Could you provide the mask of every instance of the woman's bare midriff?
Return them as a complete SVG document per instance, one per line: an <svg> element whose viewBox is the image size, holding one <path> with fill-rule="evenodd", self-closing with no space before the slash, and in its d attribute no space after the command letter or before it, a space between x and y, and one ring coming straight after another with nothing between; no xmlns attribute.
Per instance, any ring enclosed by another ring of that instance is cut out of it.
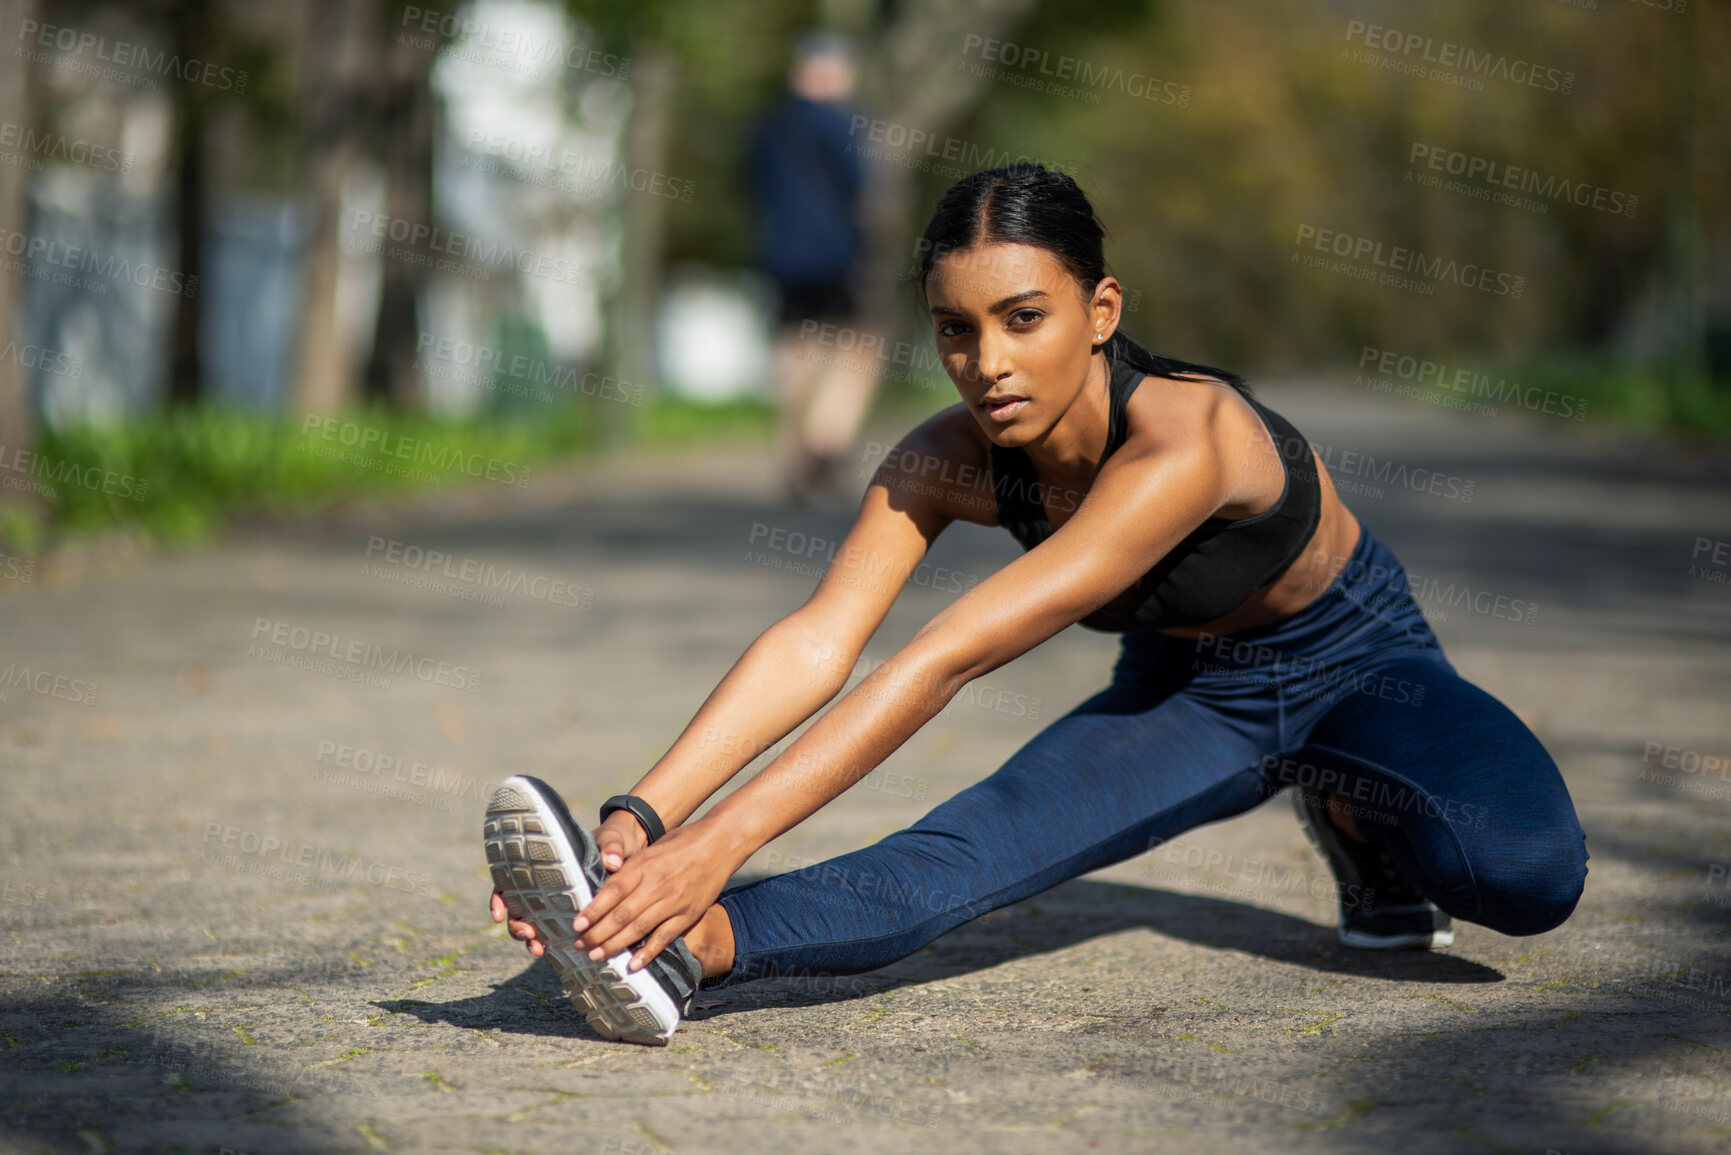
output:
<svg viewBox="0 0 1731 1155"><path fill-rule="evenodd" d="M1283 574L1228 614L1205 624L1172 628L1158 631L1173 637L1195 638L1203 634L1220 635L1270 624L1302 612L1326 590L1349 559L1361 535L1359 523L1339 499L1331 479L1319 456L1312 448L1312 466L1321 488L1321 511L1318 524L1309 541ZM1282 475L1286 464L1260 418L1245 404L1235 436L1254 430L1253 436L1267 438L1271 474ZM990 443L965 414L958 417L975 439L979 458L972 465L984 475L989 475ZM1068 511L1046 505L1047 522L1055 529L1067 519ZM1086 492L1085 483L1070 490L1056 480L1042 477L1048 492ZM1285 485L1271 481L1269 488L1277 494ZM1224 382L1209 380L1210 385L1230 389ZM1164 378L1175 385L1195 383ZM1134 601L1128 590L1119 600ZM1253 509L1241 515L1247 517L1263 511ZM966 520L976 520L972 515L958 514ZM1110 609L1129 609L1108 603Z"/></svg>

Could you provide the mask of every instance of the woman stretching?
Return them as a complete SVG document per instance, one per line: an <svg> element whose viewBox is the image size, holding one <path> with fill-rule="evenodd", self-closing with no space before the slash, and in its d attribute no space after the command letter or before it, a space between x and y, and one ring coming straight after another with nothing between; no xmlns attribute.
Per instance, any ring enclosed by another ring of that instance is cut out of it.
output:
<svg viewBox="0 0 1731 1155"><path fill-rule="evenodd" d="M567 991L603 1036L655 1044L669 1039L695 991L771 976L852 974L886 966L972 918L1138 854L1187 830L1246 812L1290 784L1301 821L1339 880L1341 941L1365 949L1423 949L1452 943L1451 915L1515 936L1552 930L1573 912L1585 878L1586 840L1557 767L1531 731L1502 703L1457 675L1412 599L1401 563L1344 507L1309 443L1231 373L1154 355L1118 331L1123 290L1104 270L1101 228L1085 195L1065 174L1019 163L966 176L942 197L922 238L920 278L939 357L962 399L908 433L873 476L853 526L808 602L763 632L719 684L665 756L625 795L610 799L592 836L544 782L516 775L490 801L483 839L496 888L491 911L537 957L548 951ZM876 844L801 870L722 889L753 853L865 777L968 684L1074 624L1124 634L1111 684L1032 737L997 771ZM930 544L955 519L1008 528L1026 552L953 601L753 778L694 822L686 820L744 765L832 700Z"/></svg>

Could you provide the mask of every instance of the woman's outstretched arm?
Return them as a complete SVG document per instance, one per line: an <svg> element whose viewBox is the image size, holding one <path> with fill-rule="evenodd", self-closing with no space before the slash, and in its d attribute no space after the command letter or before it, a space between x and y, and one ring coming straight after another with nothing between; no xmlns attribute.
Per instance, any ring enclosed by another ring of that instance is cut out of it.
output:
<svg viewBox="0 0 1731 1155"><path fill-rule="evenodd" d="M1191 429L1127 445L1104 464L1083 503L1049 538L964 594L919 631L905 646L833 706L757 776L698 819L628 859L575 922L581 943L606 958L648 936L632 965L642 965L701 918L729 878L752 854L861 779L943 708L966 683L1014 659L1117 596L1226 501L1234 478L1222 467L1211 430ZM868 490L866 504L892 499L880 476Z"/></svg>
<svg viewBox="0 0 1731 1155"><path fill-rule="evenodd" d="M942 495L913 493L880 470L884 483L869 486L854 524L807 602L763 632L715 687L672 746L630 791L652 805L671 833L757 755L798 727L837 694L909 577L952 516ZM640 824L622 811L610 817L599 840L604 860L612 853L628 857L646 841ZM892 455L897 462L928 459L955 447L944 445L943 431L931 429L936 417L909 434Z"/></svg>
<svg viewBox="0 0 1731 1155"><path fill-rule="evenodd" d="M807 602L763 632L720 681L670 748L630 791L652 805L672 835L705 801L757 755L799 726L838 692L908 578L944 527L957 518L990 521L991 493L984 485L977 440L962 423L973 419L954 406L929 418L905 436L878 470L862 501L857 519ZM620 810L600 825L595 835L605 870L615 871L647 846L647 834L634 816ZM542 950L532 923L511 919L508 929L538 957ZM490 904L495 922L507 919L503 901L496 891Z"/></svg>

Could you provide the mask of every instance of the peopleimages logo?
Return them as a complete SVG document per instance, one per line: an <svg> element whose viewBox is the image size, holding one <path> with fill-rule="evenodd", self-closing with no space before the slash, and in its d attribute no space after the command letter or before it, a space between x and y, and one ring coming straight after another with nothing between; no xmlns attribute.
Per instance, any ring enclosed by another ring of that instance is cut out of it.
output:
<svg viewBox="0 0 1731 1155"><path fill-rule="evenodd" d="M16 581L24 584L31 581L34 574L34 559L26 558L0 553L0 581Z"/></svg>
<svg viewBox="0 0 1731 1155"><path fill-rule="evenodd" d="M143 262L135 263L124 257L103 254L84 246L67 244L54 238L0 229L0 251L23 262L19 271L99 293L107 293L107 287L102 280L83 278L77 273L192 298L196 296L199 278L167 267Z"/></svg>
<svg viewBox="0 0 1731 1155"><path fill-rule="evenodd" d="M41 49L52 49L74 57L90 52L97 60L139 73L169 76L188 82L240 93L246 92L250 73L191 57L183 58L177 53L152 50L147 46L122 40L109 41L107 37L63 26L25 19L21 24L17 39L27 44L32 41ZM59 64L45 53L20 46L13 54L43 63ZM95 69L100 76L113 70Z"/></svg>
<svg viewBox="0 0 1731 1155"><path fill-rule="evenodd" d="M318 742L312 779L367 792L397 798L447 811L453 810L455 796L483 804L497 788L499 782L386 753L325 739Z"/></svg>
<svg viewBox="0 0 1731 1155"><path fill-rule="evenodd" d="M363 466L397 466L396 462L375 460L357 454L343 455L310 443L313 437L344 446L435 469L453 471L521 488L527 486L531 467L477 453L465 453L455 448L332 417L309 414L303 418L301 448L316 455L337 456Z"/></svg>
<svg viewBox="0 0 1731 1155"><path fill-rule="evenodd" d="M1552 200L1560 199L1581 207L1588 207L1615 215L1634 217L1639 201L1638 196L1581 181L1542 175L1535 170L1416 141L1411 144L1408 165L1422 164L1435 172L1461 177L1467 182L1482 182L1482 187L1475 186L1472 192L1482 194L1496 203L1531 209L1531 204L1507 191L1492 192L1488 185ZM1547 206L1541 202L1535 206L1541 214ZM1406 180L1415 180L1410 168Z"/></svg>
<svg viewBox="0 0 1731 1155"><path fill-rule="evenodd" d="M759 522L752 525L747 545L765 545L773 554L748 548L744 560L803 576L823 577L856 588L882 589L870 579L895 576L901 584L928 587L939 591L961 593L980 583L980 576L922 561L903 578L895 560L881 557L874 551L794 530ZM835 572L830 572L831 564L836 564ZM822 560L799 561L803 558Z"/></svg>
<svg viewBox="0 0 1731 1155"><path fill-rule="evenodd" d="M533 75L540 75L532 66L538 64L557 64L570 69L623 78L628 77L632 61L580 43L569 43L557 37L539 37L532 31L519 27L503 25L497 26L466 16L459 16L436 9L405 5L400 22L399 44L413 31L425 35L408 40L418 47L435 48L432 37L461 41L457 51L446 53L485 64L496 63L461 50L482 49L506 58L517 57L511 70Z"/></svg>
<svg viewBox="0 0 1731 1155"><path fill-rule="evenodd" d="M207 820L204 827L200 860L223 866L239 866L253 873L268 874L273 877L288 877L283 867L265 867L266 859L276 851L277 860L290 870L303 869L325 877L318 882L360 881L407 893L430 894L431 875L378 861L368 861L352 855L301 842L292 843L278 836Z"/></svg>
<svg viewBox="0 0 1731 1155"><path fill-rule="evenodd" d="M1012 154L1008 151L902 124L856 114L851 118L849 130L851 139L845 150L867 159L879 160L924 171L932 161L954 161L962 167L953 171L941 165L931 171L943 172L980 169L1039 159L1049 168L1067 172L1072 167L1025 153ZM858 138L863 133L868 143L861 143Z"/></svg>
<svg viewBox="0 0 1731 1155"><path fill-rule="evenodd" d="M370 559L380 557L392 565L430 577L436 575L473 588L454 587L435 581L428 586L437 592L450 593L480 601L493 591L501 591L549 603L588 610L593 606L594 589L473 558L460 557L372 534L364 556ZM363 564L363 575L378 577L390 573L375 565ZM403 584L416 585L415 580L392 577ZM489 604L504 604L495 597Z"/></svg>
<svg viewBox="0 0 1731 1155"><path fill-rule="evenodd" d="M1699 751L1657 741L1648 741L1646 745L1637 775L1638 780L1650 782L1716 800L1731 799L1731 786L1714 786L1706 780L1710 776L1716 776L1720 782L1731 783L1731 755ZM1681 775L1662 771L1682 771Z"/></svg>
<svg viewBox="0 0 1731 1155"><path fill-rule="evenodd" d="M351 234L362 233L379 241L387 239L401 247L386 252L391 257L465 275L482 274L482 280L496 272L515 271L541 278L573 284L583 284L583 265L557 256L449 230L417 221L360 210L349 227L350 246L367 253L376 252L380 245L356 245Z"/></svg>
<svg viewBox="0 0 1731 1155"><path fill-rule="evenodd" d="M466 142L467 148L508 161L534 183L548 184L548 180L538 179L554 172L571 179L555 182L558 186L572 191L586 185L599 193L609 185L690 204L695 188L693 182L643 168L629 169L602 156L584 154L566 148L556 154L550 145L475 129L471 131ZM473 167L470 157L464 157L465 167ZM541 173L526 171L539 168Z"/></svg>
<svg viewBox="0 0 1731 1155"><path fill-rule="evenodd" d="M72 485L114 496L141 501L147 496L149 481L94 465L80 466L76 461L64 460L56 461L30 450L0 444L0 473L22 475L53 485ZM5 478L7 483L24 478Z"/></svg>
<svg viewBox="0 0 1731 1155"><path fill-rule="evenodd" d="M1383 242L1372 238L1354 235L1305 223L1299 226L1294 243L1296 247L1305 247L1352 262L1368 261L1393 273L1409 274L1433 282L1445 281L1496 295L1519 299L1523 296L1525 277L1474 263L1462 264L1451 258L1444 258L1401 246L1385 246ZM1337 261L1334 270L1375 280L1380 277L1373 270L1343 266ZM1292 261L1319 267L1323 262L1314 258L1302 258L1295 251ZM1399 283L1406 288L1405 278L1394 278L1385 283Z"/></svg>
<svg viewBox="0 0 1731 1155"><path fill-rule="evenodd" d="M1080 96L1095 104L1099 103L1099 94L1057 83L1064 80L1079 86L1115 91L1125 95L1164 104L1187 107L1191 97L1190 86L1109 65L1096 65L1080 58L1060 54L1055 57L1051 51L969 33L964 36L963 57L968 57L977 51L983 61L1001 64L1024 73L1030 70L1038 75L1019 77L1000 77L1026 87L1072 97ZM974 75L997 76L996 70L971 65L964 59L962 70Z"/></svg>
<svg viewBox="0 0 1731 1155"><path fill-rule="evenodd" d="M416 339L417 366L424 366L429 375L497 388L501 377L526 388L506 388L499 391L534 397L538 400L553 401L553 394L533 387L545 386L641 407L646 399L646 387L593 371L583 373L557 364L488 346L422 332Z"/></svg>
<svg viewBox="0 0 1731 1155"><path fill-rule="evenodd" d="M1419 65L1403 59L1408 71L1434 76L1444 69L1456 69L1476 80L1500 78L1517 84L1565 94L1572 94L1575 72L1561 70L1518 59L1512 60L1505 54L1479 51L1471 47L1445 40L1439 42L1428 36L1350 19L1345 39L1407 59L1417 52L1422 63L1441 66L1427 71Z"/></svg>
<svg viewBox="0 0 1731 1155"><path fill-rule="evenodd" d="M36 160L50 160L128 175L132 172L132 159L115 148L93 145L87 141L65 137L51 132L44 132L9 121L0 121L0 148L20 148Z"/></svg>
<svg viewBox="0 0 1731 1155"><path fill-rule="evenodd" d="M1493 380L1488 374L1371 346L1362 346L1359 364L1360 369L1373 366L1376 372L1410 382L1420 391L1427 388L1445 392L1465 394L1476 399L1517 404L1526 409L1576 420L1584 420L1589 405L1586 399L1522 384L1502 377ZM1355 380L1356 384L1375 384L1374 379L1367 383L1362 375Z"/></svg>
<svg viewBox="0 0 1731 1155"><path fill-rule="evenodd" d="M337 635L258 616L252 630L253 640L264 638L271 644L307 658L323 657L348 664L357 672L377 670L410 676L422 681L472 692L479 691L482 672L476 668L453 664L394 648L390 649L356 639L343 639ZM248 656L271 659L269 652L250 646Z"/></svg>
<svg viewBox="0 0 1731 1155"><path fill-rule="evenodd" d="M56 698L90 707L95 704L99 687L98 683L43 669L34 669L29 666L10 663L0 673L0 702L6 701L11 690L20 688L40 696Z"/></svg>
<svg viewBox="0 0 1731 1155"><path fill-rule="evenodd" d="M31 344L20 345L15 341L9 341L0 352L0 359L14 362L25 368L38 369L45 373L58 376L81 377L84 369L84 359L78 356Z"/></svg>
<svg viewBox="0 0 1731 1155"><path fill-rule="evenodd" d="M1695 540L1688 576L1697 577L1707 581L1723 584L1727 582L1731 564L1731 542L1698 536Z"/></svg>

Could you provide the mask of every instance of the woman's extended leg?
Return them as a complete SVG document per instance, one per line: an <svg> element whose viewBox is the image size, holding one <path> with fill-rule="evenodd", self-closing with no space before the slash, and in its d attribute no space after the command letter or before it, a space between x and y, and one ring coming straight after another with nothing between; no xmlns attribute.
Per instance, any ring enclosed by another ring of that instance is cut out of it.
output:
<svg viewBox="0 0 1731 1155"><path fill-rule="evenodd" d="M1346 693L1319 718L1298 754L1269 761L1265 766L1276 784L1295 783L1335 794L1350 809L1360 838L1386 849L1401 873L1447 914L1511 935L1537 934L1560 925L1573 911L1583 889L1587 856L1584 835L1559 770L1535 735L1500 701L1443 665L1420 659L1403 659L1377 666L1377 675L1425 687L1418 707L1373 694Z"/></svg>
<svg viewBox="0 0 1731 1155"><path fill-rule="evenodd" d="M1121 678L1042 730L987 779L944 801L913 826L860 851L725 891L719 900L732 924L736 951L732 972L705 985L715 987L780 974L851 974L886 966L976 916L1139 853L1187 829L1242 813L1266 799L1270 792L1259 766L1276 739L1273 699L1243 692L1230 712L1180 686Z"/></svg>

